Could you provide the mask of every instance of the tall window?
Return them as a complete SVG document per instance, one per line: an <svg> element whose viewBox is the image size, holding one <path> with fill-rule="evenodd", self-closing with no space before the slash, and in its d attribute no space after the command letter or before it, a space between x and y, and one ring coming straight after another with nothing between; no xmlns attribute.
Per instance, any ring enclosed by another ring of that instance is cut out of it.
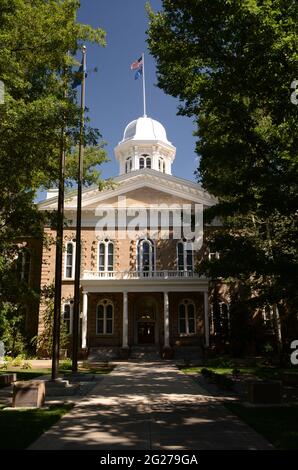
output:
<svg viewBox="0 0 298 470"><path fill-rule="evenodd" d="M132 158L130 157L128 158L127 159L125 165L125 172L127 173L131 171L132 169Z"/></svg>
<svg viewBox="0 0 298 470"><path fill-rule="evenodd" d="M139 168L142 169L145 167L145 160L142 156L139 160Z"/></svg>
<svg viewBox="0 0 298 470"><path fill-rule="evenodd" d="M104 241L99 242L98 251L99 255L98 260L98 267L99 271L113 271L114 259L114 245L112 241L106 240Z"/></svg>
<svg viewBox="0 0 298 470"><path fill-rule="evenodd" d="M29 282L30 275L31 257L30 251L26 248L25 248L19 253L17 261L17 268L19 279L27 283Z"/></svg>
<svg viewBox="0 0 298 470"><path fill-rule="evenodd" d="M139 168L142 169L147 168L151 169L152 165L151 158L148 154L142 154L142 155L139 160Z"/></svg>
<svg viewBox="0 0 298 470"><path fill-rule="evenodd" d="M181 271L193 271L194 267L193 250L193 246L192 242L184 241L179 241L177 244L177 258L178 270Z"/></svg>
<svg viewBox="0 0 298 470"><path fill-rule="evenodd" d="M73 279L74 278L75 268L75 243L72 241L68 242L67 243L65 249L65 278L69 279Z"/></svg>
<svg viewBox="0 0 298 470"><path fill-rule="evenodd" d="M137 253L138 271L145 273L148 273L153 271L155 267L155 254L154 243L149 239L143 239L138 242L137 249Z"/></svg>
<svg viewBox="0 0 298 470"><path fill-rule="evenodd" d="M215 301L211 306L211 322L213 326L213 330L215 335L225 336L229 335L230 329L230 309L228 303Z"/></svg>
<svg viewBox="0 0 298 470"><path fill-rule="evenodd" d="M164 158L159 158L158 163L158 165L159 171L164 172L165 172L165 163L163 159Z"/></svg>
<svg viewBox="0 0 298 470"><path fill-rule="evenodd" d="M97 305L96 318L96 335L104 335L113 334L114 322L114 311L113 304L110 300L104 299Z"/></svg>
<svg viewBox="0 0 298 470"><path fill-rule="evenodd" d="M72 308L70 304L68 303L63 305L63 320L65 327L66 332L67 334L71 334L72 332Z"/></svg>
<svg viewBox="0 0 298 470"><path fill-rule="evenodd" d="M195 334L196 330L195 319L195 307L193 302L187 299L185 299L179 304L178 309L178 319L179 323L178 327L180 335L181 334L188 335Z"/></svg>

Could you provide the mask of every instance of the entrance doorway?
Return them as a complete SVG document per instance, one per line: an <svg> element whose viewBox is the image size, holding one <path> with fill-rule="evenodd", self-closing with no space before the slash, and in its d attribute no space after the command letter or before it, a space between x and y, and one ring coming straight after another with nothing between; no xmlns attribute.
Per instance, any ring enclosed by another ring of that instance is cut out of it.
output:
<svg viewBox="0 0 298 470"><path fill-rule="evenodd" d="M138 329L137 333L138 337L138 344L154 344L155 342L155 323L153 322L147 322L139 321L138 324Z"/></svg>

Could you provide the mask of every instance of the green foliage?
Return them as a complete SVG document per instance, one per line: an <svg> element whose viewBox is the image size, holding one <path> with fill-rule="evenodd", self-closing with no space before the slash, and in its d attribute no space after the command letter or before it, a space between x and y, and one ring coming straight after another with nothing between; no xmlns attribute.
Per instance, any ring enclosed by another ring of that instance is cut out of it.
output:
<svg viewBox="0 0 298 470"><path fill-rule="evenodd" d="M298 61L297 35L298 7L296 0L255 0L240 2L236 0L197 0L190 2L186 0L162 0L162 12L155 13L148 7L150 22L148 37L149 48L157 63L158 85L167 93L180 99L179 113L194 117L197 127L196 134L198 138L196 149L200 159L197 177L205 190L217 197L218 203L204 213L206 222L219 217L223 225L212 231L206 239L210 250L220 252L220 259L204 262L199 270L210 277L246 286L254 296L245 297L252 307L275 303L286 314L296 315L298 302L297 291L298 260L297 243L298 226L296 214L298 203L298 130L297 107L290 102L291 82L296 78Z"/></svg>
<svg viewBox="0 0 298 470"><path fill-rule="evenodd" d="M25 330L25 315L23 310L19 304L6 303L2 304L2 309L0 304L0 337L4 344L5 350L9 355L14 357L20 355L24 353L28 345L28 341L26 337Z"/></svg>
<svg viewBox="0 0 298 470"><path fill-rule="evenodd" d="M72 366L72 361L70 359L66 359L64 360L59 362L59 369L62 370L71 370Z"/></svg>
<svg viewBox="0 0 298 470"><path fill-rule="evenodd" d="M35 338L32 340L36 343L36 347L39 354L48 357L52 357L53 333L54 304L54 286L49 286L43 290L41 297L42 301L43 309L43 331ZM60 332L60 349L66 348L69 340L65 325L61 315Z"/></svg>
<svg viewBox="0 0 298 470"><path fill-rule="evenodd" d="M50 187L57 184L59 172L59 159L63 144L66 150L66 181L68 185L77 175L76 164L80 117L81 113L77 98L77 90L71 89L75 71L80 63L74 57L79 56L82 44L89 42L105 46L105 34L103 30L79 23L76 18L80 2L76 0L1 0L0 17L0 80L4 82L5 89L4 104L0 104L0 313L0 338L3 333L6 348L16 354L24 350L23 344L22 306L31 304L33 292L17 278L14 262L20 251L18 239L32 237L42 239L44 222L48 220L49 215L38 211L34 201L37 190L41 187ZM93 183L100 184L100 174L98 168L106 159L103 142L99 131L90 127L87 115L83 136L86 149L84 168L84 182L87 186Z"/></svg>

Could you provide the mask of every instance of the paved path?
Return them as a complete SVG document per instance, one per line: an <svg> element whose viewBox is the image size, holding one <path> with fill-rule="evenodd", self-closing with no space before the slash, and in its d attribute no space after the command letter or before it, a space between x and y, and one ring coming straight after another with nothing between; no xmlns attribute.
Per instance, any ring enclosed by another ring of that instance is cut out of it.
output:
<svg viewBox="0 0 298 470"><path fill-rule="evenodd" d="M169 362L125 363L119 365L94 388L91 394L80 401L71 412L66 415L54 426L37 440L29 449L69 449L124 450L177 450L228 449L268 449L272 448L268 442L224 408L217 398L212 397L189 377L185 375Z"/></svg>

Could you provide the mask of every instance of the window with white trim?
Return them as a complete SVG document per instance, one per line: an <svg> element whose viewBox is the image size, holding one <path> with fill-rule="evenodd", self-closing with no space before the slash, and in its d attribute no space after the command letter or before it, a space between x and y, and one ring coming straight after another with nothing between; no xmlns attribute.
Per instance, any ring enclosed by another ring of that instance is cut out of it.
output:
<svg viewBox="0 0 298 470"><path fill-rule="evenodd" d="M138 241L137 250L137 257L138 271L142 272L143 273L149 273L155 270L155 249L153 241L149 239L142 239Z"/></svg>
<svg viewBox="0 0 298 470"><path fill-rule="evenodd" d="M132 171L132 159L133 158L129 157L126 159L125 166L125 172L127 173L131 171Z"/></svg>
<svg viewBox="0 0 298 470"><path fill-rule="evenodd" d="M70 303L65 303L63 306L63 315L62 313L66 334L70 335L71 333L72 335L72 307Z"/></svg>
<svg viewBox="0 0 298 470"><path fill-rule="evenodd" d="M98 245L98 270L101 271L113 271L114 267L114 244L112 241L108 240L103 240L105 241L100 241Z"/></svg>
<svg viewBox="0 0 298 470"><path fill-rule="evenodd" d="M184 241L179 241L177 244L177 260L178 270L181 271L193 271L194 267L194 256L193 243L188 241L182 240Z"/></svg>
<svg viewBox="0 0 298 470"><path fill-rule="evenodd" d="M225 302L214 301L210 307L211 319L211 323L212 329L215 335L219 336L225 336L229 335L230 331L230 305Z"/></svg>
<svg viewBox="0 0 298 470"><path fill-rule="evenodd" d="M24 283L28 283L30 278L31 258L31 254L29 250L30 249L24 248L19 252L17 260L17 267L18 275L20 280L26 282Z"/></svg>
<svg viewBox="0 0 298 470"><path fill-rule="evenodd" d="M75 242L71 241L70 241L66 243L65 250L65 268L64 272L65 276L63 276L67 279L74 279L75 273Z"/></svg>
<svg viewBox="0 0 298 470"><path fill-rule="evenodd" d="M165 172L165 163L163 159L164 158L159 158L158 163L158 167L159 171L163 172L164 174Z"/></svg>
<svg viewBox="0 0 298 470"><path fill-rule="evenodd" d="M192 301L188 299L184 299L178 306L178 328L179 334L184 335L191 335L196 333L196 323L195 306Z"/></svg>
<svg viewBox="0 0 298 470"><path fill-rule="evenodd" d="M96 315L96 335L112 335L114 327L114 307L112 301L107 299L103 299L97 306Z"/></svg>
<svg viewBox="0 0 298 470"><path fill-rule="evenodd" d="M147 168L151 169L152 165L151 157L147 154L142 154L139 160L139 169L142 169Z"/></svg>

